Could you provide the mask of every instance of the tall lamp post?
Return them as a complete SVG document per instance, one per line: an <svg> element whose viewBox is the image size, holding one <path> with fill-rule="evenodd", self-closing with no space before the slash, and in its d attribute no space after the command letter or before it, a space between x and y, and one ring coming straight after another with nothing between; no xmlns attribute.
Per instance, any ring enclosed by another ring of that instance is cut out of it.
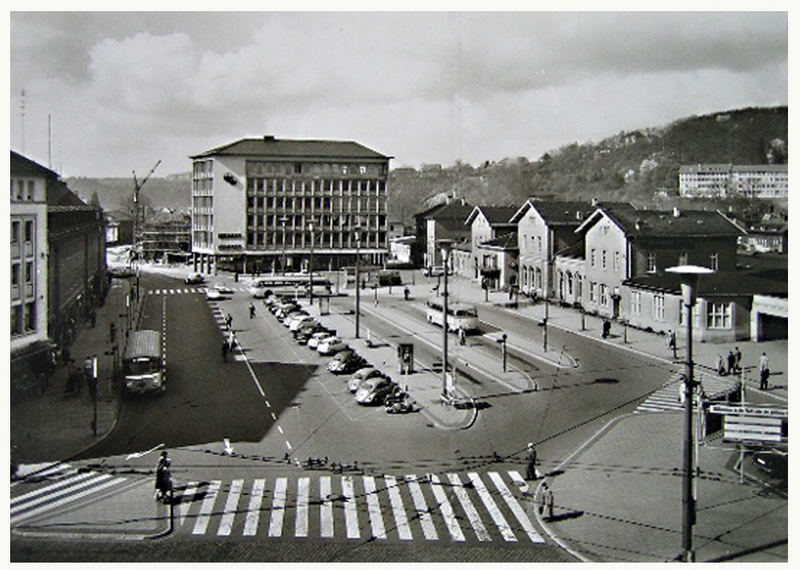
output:
<svg viewBox="0 0 800 570"><path fill-rule="evenodd" d="M314 222L310 221L308 224L308 229L310 233L310 243L309 266L308 268L309 272L309 306L313 308L313 266L314 244Z"/></svg>
<svg viewBox="0 0 800 570"><path fill-rule="evenodd" d="M356 232L355 236L356 244L355 277L355 338L360 338L360 251L361 229L360 222L355 227Z"/></svg>
<svg viewBox="0 0 800 570"><path fill-rule="evenodd" d="M452 240L446 239L436 240L442 252L443 262L443 328L442 361L442 397L445 401L449 401L448 384L447 380L448 350L448 269L449 255L452 245Z"/></svg>
<svg viewBox="0 0 800 570"><path fill-rule="evenodd" d="M694 453L693 416L694 387L692 337L692 309L696 301L696 288L700 276L714 272L710 269L704 267L689 265L683 265L666 268L667 272L678 274L681 281L682 300L685 310L687 356L686 361L686 371L684 377L684 451L683 456L682 515L682 562L694 562L694 553L692 547L692 527L695 523L696 515L696 498L693 492Z"/></svg>
<svg viewBox="0 0 800 570"><path fill-rule="evenodd" d="M282 264L281 271L282 275L285 275L286 271L286 225L289 219L285 214L278 220L281 222L282 230Z"/></svg>

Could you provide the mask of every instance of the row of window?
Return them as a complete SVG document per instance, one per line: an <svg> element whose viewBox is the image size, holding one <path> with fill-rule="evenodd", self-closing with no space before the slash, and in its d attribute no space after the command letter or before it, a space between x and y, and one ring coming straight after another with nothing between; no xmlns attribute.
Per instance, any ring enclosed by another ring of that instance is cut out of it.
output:
<svg viewBox="0 0 800 570"><path fill-rule="evenodd" d="M32 219L17 219L11 221L11 243L12 247L18 245L23 237L24 238L24 242L29 243L33 242L35 234L35 221Z"/></svg>
<svg viewBox="0 0 800 570"><path fill-rule="evenodd" d="M289 212L314 210L321 211L329 211L334 210L356 212L385 211L386 207L385 200L377 198L368 198L318 197L293 198L281 197L249 197L247 204L248 213L260 210L267 212L272 212L276 210ZM198 207L202 207L199 203L195 203Z"/></svg>
<svg viewBox="0 0 800 570"><path fill-rule="evenodd" d="M11 180L10 188L11 198L12 201L31 201L35 200L35 180L18 179L14 180Z"/></svg>
<svg viewBox="0 0 800 570"><path fill-rule="evenodd" d="M311 236L309 232L288 232L284 235L282 231L277 232L267 231L248 231L247 238L247 248L254 248L310 248ZM360 241L355 239L355 235L329 232L322 232L314 234L314 246L320 248L353 249L357 247L384 247L386 242L386 232L363 232Z"/></svg>
<svg viewBox="0 0 800 570"><path fill-rule="evenodd" d="M733 303L727 302L706 302L706 329L731 329L733 325ZM652 318L656 321L665 321L666 296L662 293L653 294ZM637 315L642 314L642 291L631 291L631 313ZM677 299L681 325L685 325L685 318L684 309L680 299ZM695 312L694 317L694 324L699 325L698 316Z"/></svg>
<svg viewBox="0 0 800 570"><path fill-rule="evenodd" d="M386 180L371 180L309 179L261 178L248 178L248 195L255 195L314 192L331 195L333 194L386 195Z"/></svg>
<svg viewBox="0 0 800 570"><path fill-rule="evenodd" d="M268 175L317 175L340 176L384 176L388 173L386 164L353 164L320 162L282 162L260 161L247 161L246 169L248 177Z"/></svg>

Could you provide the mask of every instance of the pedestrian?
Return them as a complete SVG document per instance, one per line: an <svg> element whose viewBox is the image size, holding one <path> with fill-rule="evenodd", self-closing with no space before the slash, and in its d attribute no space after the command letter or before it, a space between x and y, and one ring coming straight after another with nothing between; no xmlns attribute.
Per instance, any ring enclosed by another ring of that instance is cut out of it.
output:
<svg viewBox="0 0 800 570"><path fill-rule="evenodd" d="M86 378L88 383L94 375L94 364L93 360L91 356L87 356L84 361L84 374Z"/></svg>
<svg viewBox="0 0 800 570"><path fill-rule="evenodd" d="M671 328L668 332L668 347L672 351L674 359L677 356L676 351L677 346L676 345L676 334Z"/></svg>
<svg viewBox="0 0 800 570"><path fill-rule="evenodd" d="M528 455L527 459L528 463L526 473L526 480L537 480L537 474L535 466L537 460L537 453L533 443L529 442L527 446L527 451Z"/></svg>
<svg viewBox="0 0 800 570"><path fill-rule="evenodd" d="M226 316L225 321L226 325L229 330L232 328L232 316L228 313Z"/></svg>
<svg viewBox="0 0 800 570"><path fill-rule="evenodd" d="M235 337L233 331L234 330L230 330L228 334L228 343L229 351L233 351L235 344Z"/></svg>
<svg viewBox="0 0 800 570"><path fill-rule="evenodd" d="M735 357L735 363L734 361L735 370L738 374L742 371L741 364L742 354L738 346L735 349L734 353Z"/></svg>
<svg viewBox="0 0 800 570"><path fill-rule="evenodd" d="M410 292L408 287L406 286L404 289L404 300L408 301Z"/></svg>
<svg viewBox="0 0 800 570"><path fill-rule="evenodd" d="M759 367L760 375L760 389L764 390L768 389L768 379L770 375L769 365L768 358L765 352L762 352L760 359Z"/></svg>
<svg viewBox="0 0 800 570"><path fill-rule="evenodd" d="M223 340L222 345L222 354L223 362L227 362L227 357L229 350L229 344L227 340Z"/></svg>
<svg viewBox="0 0 800 570"><path fill-rule="evenodd" d="M160 500L166 503L171 501L172 497L172 485L170 469L171 461L167 455L166 451L164 451L161 456L157 465L156 470L155 495L155 499Z"/></svg>
<svg viewBox="0 0 800 570"><path fill-rule="evenodd" d="M608 338L609 334L610 334L611 324L608 318L604 318L602 326L602 338L604 339Z"/></svg>
<svg viewBox="0 0 800 570"><path fill-rule="evenodd" d="M256 309L255 305L251 302L249 306L249 311L250 319L252 319L254 318L256 313Z"/></svg>
<svg viewBox="0 0 800 570"><path fill-rule="evenodd" d="M554 499L552 490L547 486L544 499L545 503L545 507L547 511L547 518L552 519L554 515Z"/></svg>
<svg viewBox="0 0 800 570"><path fill-rule="evenodd" d="M458 328L459 343L462 347L466 345L466 333L464 329L462 328Z"/></svg>
<svg viewBox="0 0 800 570"><path fill-rule="evenodd" d="M715 367L717 372L719 376L724 376L725 374L725 369L724 360L721 354L722 353L718 353Z"/></svg>
<svg viewBox="0 0 800 570"><path fill-rule="evenodd" d="M728 355L727 358L727 373L729 374L733 374L735 370L735 355L733 351L734 350L730 350Z"/></svg>
<svg viewBox="0 0 800 570"><path fill-rule="evenodd" d="M111 322L109 328L109 332L110 344L114 344L116 337L116 327L114 322Z"/></svg>

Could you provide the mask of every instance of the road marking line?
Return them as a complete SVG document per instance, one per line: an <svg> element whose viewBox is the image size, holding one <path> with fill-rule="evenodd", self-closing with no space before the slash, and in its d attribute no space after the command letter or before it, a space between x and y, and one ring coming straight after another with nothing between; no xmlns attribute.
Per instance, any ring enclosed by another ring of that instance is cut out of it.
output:
<svg viewBox="0 0 800 570"><path fill-rule="evenodd" d="M517 540L511 529L477 473L471 472L468 475L483 502L501 534L506 541L516 542Z"/></svg>
<svg viewBox="0 0 800 570"><path fill-rule="evenodd" d="M243 535L248 536L256 536L261 509L261 505L265 486L265 478L254 479L246 517Z"/></svg>
<svg viewBox="0 0 800 570"><path fill-rule="evenodd" d="M293 449L289 441L287 440L285 440L285 444L287 448L287 449L291 451Z"/></svg>
<svg viewBox="0 0 800 570"><path fill-rule="evenodd" d="M345 497L344 509L347 534L347 538L356 539L360 538L360 533L356 508L356 502L354 496L352 476L343 476L341 481L343 494Z"/></svg>
<svg viewBox="0 0 800 570"><path fill-rule="evenodd" d="M384 479L387 486L398 533L401 540L412 540L412 536L406 513L395 477L390 475L385 475Z"/></svg>
<svg viewBox="0 0 800 570"><path fill-rule="evenodd" d="M522 526L532 542L544 543L544 540L535 529L521 506L503 481L499 473L490 471L489 476L492 480L511 511Z"/></svg>
<svg viewBox="0 0 800 570"><path fill-rule="evenodd" d="M368 510L372 531L373 537L379 539L387 539L379 501L376 489L375 480L373 476L363 476L364 489L367 501Z"/></svg>
<svg viewBox="0 0 800 570"><path fill-rule="evenodd" d="M218 530L217 536L226 536L230 535L233 524L236 511L243 483L243 479L236 479L231 482L231 485L223 511L223 513Z"/></svg>
<svg viewBox="0 0 800 570"><path fill-rule="evenodd" d="M179 506L179 525L182 526L190 508L194 497L197 491L198 481L192 481L187 484L182 494Z"/></svg>
<svg viewBox="0 0 800 570"><path fill-rule="evenodd" d="M302 477L298 479L298 490L295 513L295 537L308 537L308 514L310 478L306 477Z"/></svg>
<svg viewBox="0 0 800 570"><path fill-rule="evenodd" d="M456 518L452 507L442 486L439 477L435 474L430 474L429 477L431 481L431 488L439 506L449 532L453 540L461 542L466 540Z"/></svg>
<svg viewBox="0 0 800 570"><path fill-rule="evenodd" d="M323 501L320 507L320 524L321 528L320 533L321 537L326 538L332 538L334 535L333 506L330 498L331 492L331 478L328 476L323 476L319 478L320 492L320 497Z"/></svg>
<svg viewBox="0 0 800 570"><path fill-rule="evenodd" d="M273 421L277 421L277 418L275 414L273 413L275 412L270 412L271 418L272 416Z"/></svg>
<svg viewBox="0 0 800 570"><path fill-rule="evenodd" d="M89 473L78 474L60 482L54 483L11 499L11 505L22 502L32 497L53 491L62 487L70 485L79 481L95 475L94 473L88 472ZM17 509L12 507L11 511L12 515Z"/></svg>
<svg viewBox="0 0 800 570"><path fill-rule="evenodd" d="M201 505L200 512L193 529L192 534L197 535L205 534L210 520L210 516L212 511L216 496L221 484L221 480L212 480L209 485L204 499Z"/></svg>
<svg viewBox="0 0 800 570"><path fill-rule="evenodd" d="M100 485L72 495L69 495L60 500L44 505L36 509L22 513L10 519L10 523L13 524L35 516L43 512L54 509L63 505L77 500L89 495L100 492L106 488L116 485L125 481L125 478L115 478Z"/></svg>
<svg viewBox="0 0 800 570"><path fill-rule="evenodd" d="M406 475L405 479L412 497L415 508L419 517L426 540L437 540L438 536L420 486L415 475Z"/></svg>
<svg viewBox="0 0 800 570"><path fill-rule="evenodd" d="M268 534L269 537L280 537L282 534L282 529L286 505L287 493L287 477L280 477L276 479L271 512L270 524Z"/></svg>
<svg viewBox="0 0 800 570"><path fill-rule="evenodd" d="M472 503L466 490L462 484L458 475L454 473L449 473L448 478L453 485L453 489L463 509L467 516L474 531L479 541L491 541L491 536L483 523L477 511Z"/></svg>
<svg viewBox="0 0 800 570"><path fill-rule="evenodd" d="M284 432L281 426L277 426L278 431L279 431L283 436Z"/></svg>

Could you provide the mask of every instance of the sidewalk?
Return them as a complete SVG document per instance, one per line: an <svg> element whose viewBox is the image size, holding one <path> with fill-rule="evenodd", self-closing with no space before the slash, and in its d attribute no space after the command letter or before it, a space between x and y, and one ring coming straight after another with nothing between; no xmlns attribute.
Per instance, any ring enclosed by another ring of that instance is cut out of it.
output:
<svg viewBox="0 0 800 570"><path fill-rule="evenodd" d="M115 322L120 363L124 346L127 317L126 310L126 295L133 280L114 279L103 306L96 310L96 324L93 328L89 322L80 323L79 331L70 349L70 354L79 368L83 379L83 360L89 355L98 355L97 435L93 434L91 424L94 414L92 400L84 380L79 393L71 394L65 392L69 370L67 365L60 363L50 380L49 385L44 393L16 401L10 406L11 416L10 429L13 458L19 464L67 461L105 436L116 423L119 404L118 394L111 382L114 367L112 355L106 353L111 347L109 336L110 323Z"/></svg>

